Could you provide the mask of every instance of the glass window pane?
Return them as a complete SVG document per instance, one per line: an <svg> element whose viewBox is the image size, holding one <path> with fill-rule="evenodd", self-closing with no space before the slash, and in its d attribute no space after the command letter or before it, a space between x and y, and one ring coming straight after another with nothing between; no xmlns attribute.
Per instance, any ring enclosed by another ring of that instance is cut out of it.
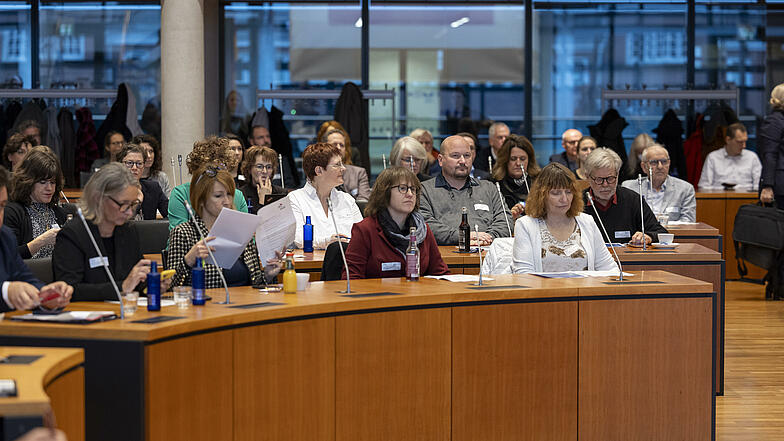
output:
<svg viewBox="0 0 784 441"><path fill-rule="evenodd" d="M0 88L14 88L23 87L28 88L32 87L30 52L30 5L23 1L8 1L0 3Z"/></svg>

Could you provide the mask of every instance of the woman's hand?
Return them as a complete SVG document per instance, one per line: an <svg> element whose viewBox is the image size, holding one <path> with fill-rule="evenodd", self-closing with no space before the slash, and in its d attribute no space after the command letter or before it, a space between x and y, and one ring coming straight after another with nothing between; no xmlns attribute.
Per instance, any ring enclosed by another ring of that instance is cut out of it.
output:
<svg viewBox="0 0 784 441"><path fill-rule="evenodd" d="M285 250L283 251L275 251L276 257L267 260L266 265L264 268L266 279L269 280L275 277L282 269L285 255Z"/></svg>
<svg viewBox="0 0 784 441"><path fill-rule="evenodd" d="M264 199L265 195L272 193L272 186L271 179L262 179L262 181L257 184L256 187L259 200L259 205L264 205Z"/></svg>
<svg viewBox="0 0 784 441"><path fill-rule="evenodd" d="M27 245L29 250L31 254L35 254L37 252L43 247L47 245L51 245L55 243L56 237L60 229L58 228L51 228L46 231L31 241Z"/></svg>
<svg viewBox="0 0 784 441"><path fill-rule="evenodd" d="M214 236L210 236L202 240L198 241L184 257L186 264L190 267L194 267L197 258L202 258L204 261L209 255L207 242L214 240L215 238ZM209 247L209 251L215 251L214 247Z"/></svg>
<svg viewBox="0 0 784 441"><path fill-rule="evenodd" d="M146 280L146 276L150 271L150 267L151 261L147 259L141 259L133 268L122 284L122 292L124 293L133 291L138 284Z"/></svg>

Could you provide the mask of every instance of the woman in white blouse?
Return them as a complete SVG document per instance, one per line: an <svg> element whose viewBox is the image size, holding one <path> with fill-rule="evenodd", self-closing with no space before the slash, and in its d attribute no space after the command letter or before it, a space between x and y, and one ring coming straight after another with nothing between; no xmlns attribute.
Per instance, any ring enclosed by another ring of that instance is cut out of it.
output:
<svg viewBox="0 0 784 441"><path fill-rule="evenodd" d="M295 239L296 247L303 248L303 226L306 216L310 216L313 227L313 247L322 249L339 238L346 241L350 238L353 224L363 219L360 211L352 196L335 188L343 183L343 175L346 169L342 162L340 150L334 145L326 143L316 143L307 147L302 155L303 170L308 180L303 188L293 191L288 195L297 224ZM334 232L333 215L337 224L338 233ZM332 212L330 212L327 202L328 198L332 203Z"/></svg>
<svg viewBox="0 0 784 441"><path fill-rule="evenodd" d="M590 215L582 213L583 201L576 187L576 181L573 173L561 164L551 163L543 169L532 186L526 205L526 215L517 220L515 227L512 268L514 273L577 271L585 270L598 271L619 270L605 245L599 229Z"/></svg>

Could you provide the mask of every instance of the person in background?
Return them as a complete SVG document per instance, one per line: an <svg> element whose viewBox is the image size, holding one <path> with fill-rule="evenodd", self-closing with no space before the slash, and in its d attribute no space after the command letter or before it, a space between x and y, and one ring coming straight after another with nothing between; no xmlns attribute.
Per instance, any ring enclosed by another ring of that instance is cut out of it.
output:
<svg viewBox="0 0 784 441"><path fill-rule="evenodd" d="M93 162L92 167L93 171L98 169L110 162L116 161L116 157L125 145L126 141L124 137L120 132L114 131L110 131L106 136L104 142L105 152L103 157L98 159Z"/></svg>
<svg viewBox="0 0 784 441"><path fill-rule="evenodd" d="M153 135L142 134L137 136L132 139L131 143L136 144L143 148L146 154L147 159L144 165L144 169L142 173L142 180L150 180L158 183L167 198L169 197L172 189L168 176L162 171L163 165L163 159L160 145Z"/></svg>
<svg viewBox="0 0 784 441"><path fill-rule="evenodd" d="M135 220L153 220L158 218L158 212L163 217L168 216L168 200L160 186L156 182L141 179L144 165L147 161L145 150L141 146L131 143L125 146L117 156L117 162L121 163L130 170L131 174L140 182L141 190L143 197L138 211L135 215Z"/></svg>
<svg viewBox="0 0 784 441"><path fill-rule="evenodd" d="M760 201L767 204L774 203L780 209L784 209L784 174L777 170L784 170L784 83L778 85L772 90L770 99L771 111L765 118L759 131L759 149L762 167L760 186Z"/></svg>
<svg viewBox="0 0 784 441"><path fill-rule="evenodd" d="M349 239L352 226L362 220L362 215L354 199L347 193L339 191L335 188L343 183L343 175L345 171L340 150L336 146L326 143L316 143L307 147L302 156L303 168L307 181L304 187L293 191L288 195L297 225L294 242L299 249L303 247L303 230L301 226L305 223L305 216L310 216L313 227L313 248L325 249L332 242ZM328 209L328 199L332 204L333 210ZM337 226L337 233L333 222L333 216Z"/></svg>
<svg viewBox="0 0 784 441"><path fill-rule="evenodd" d="M432 232L418 210L419 202L420 183L415 174L407 168L397 166L386 169L378 176L365 211L366 218L352 226L352 239L346 251L346 258L351 278L371 278L406 277L406 251L409 245L411 228L415 229L416 243L420 253L420 276L448 274L449 270L441 257L440 252ZM346 277L344 269L343 278Z"/></svg>
<svg viewBox="0 0 784 441"><path fill-rule="evenodd" d="M433 136L431 132L423 128L416 128L408 135L418 141L419 141L422 146L428 154L427 156L428 162L425 171L429 173L429 168L436 164L439 152L438 150L434 148Z"/></svg>
<svg viewBox="0 0 784 441"><path fill-rule="evenodd" d="M229 150L228 139L211 136L194 143L193 150L187 155L186 162L188 171L191 175L206 164L214 163L231 170L237 157ZM179 224L190 220L189 215L185 207L185 201L189 200L190 182L186 182L176 187L172 191L168 209L169 227L170 231ZM234 195L234 206L237 211L248 212L245 198L242 192L236 188Z"/></svg>
<svg viewBox="0 0 784 441"><path fill-rule="evenodd" d="M367 171L363 168L352 165L351 158L350 142L346 133L340 130L333 130L326 133L321 141L335 145L341 152L343 163L346 169L343 175L344 182L341 188L357 200L368 200L370 193L370 187L368 181Z"/></svg>
<svg viewBox="0 0 784 441"><path fill-rule="evenodd" d="M146 277L150 270L150 261L143 257L136 229L129 221L134 215L139 204L140 183L123 164L115 162L104 166L92 176L85 186L80 203L84 216L102 254L108 261L108 266L123 293L144 290ZM62 280L74 287L73 301L92 301L117 300L115 291L94 248L84 224L78 220L67 223L57 235L52 258L52 266L55 279ZM171 279L161 280L161 292L168 290Z"/></svg>
<svg viewBox="0 0 784 441"><path fill-rule="evenodd" d="M492 173L492 167L490 164L490 158L491 156L494 163L497 159L497 155L506 139L510 134L511 132L508 126L502 122L495 122L488 127L488 147L480 149L475 154L476 159L475 168Z"/></svg>
<svg viewBox="0 0 784 441"><path fill-rule="evenodd" d="M509 135L498 153L497 159L493 167L493 180L498 182L507 208L511 213L514 220L525 214L525 202L528 196L529 189L540 170L535 158L535 154L532 144L525 136L517 135ZM525 178L523 173L525 169Z"/></svg>
<svg viewBox="0 0 784 441"><path fill-rule="evenodd" d="M238 188L245 182L246 178L241 172L240 165L242 164L244 153L244 147L240 138L236 135L232 133L227 133L224 137L228 140L229 148L236 158L236 166L228 170L234 179L236 188Z"/></svg>
<svg viewBox="0 0 784 441"><path fill-rule="evenodd" d="M266 195L285 195L287 192L284 188L274 184L272 179L277 169L277 153L269 147L253 146L245 152L245 159L241 166L242 174L247 178L240 189L248 203L248 212L253 214L257 213L259 209L263 207Z"/></svg>
<svg viewBox="0 0 784 441"><path fill-rule="evenodd" d="M634 139L631 145L626 169L621 173L621 177L627 179L635 179L642 174L642 168L641 164L643 151L647 148L655 144L655 142L651 136L646 133L639 133Z"/></svg>
<svg viewBox="0 0 784 441"><path fill-rule="evenodd" d="M597 147L597 142L593 137L586 135L581 138L578 142L578 163L579 165L575 173L578 179L583 180L588 179L583 165L587 159L591 152L593 152Z"/></svg>
<svg viewBox="0 0 784 441"><path fill-rule="evenodd" d="M409 136L405 136L396 140L391 151L389 156L390 166L399 166L407 168L413 172L421 183L434 177L424 172L427 166L427 153L421 143L414 138Z"/></svg>
<svg viewBox="0 0 784 441"><path fill-rule="evenodd" d="M9 137L4 147L2 156L3 160L3 165L8 169L14 171L31 148L36 145L34 139L20 133L16 133Z"/></svg>
<svg viewBox="0 0 784 441"><path fill-rule="evenodd" d="M759 184L762 170L762 165L756 153L746 149L746 143L748 139L748 133L743 123L735 123L728 126L725 138L725 146L708 154L705 160L699 182L697 187L707 189L722 189L724 183L738 185L738 189L742 189L756 191Z"/></svg>
<svg viewBox="0 0 784 441"><path fill-rule="evenodd" d="M594 271L618 271L618 267L606 247L600 230L591 216L582 212L583 208L583 201L576 186L576 180L572 171L559 163L550 163L540 173L533 185L526 208L526 215L516 221L513 249L512 268L515 273L579 271L585 270Z"/></svg>
<svg viewBox="0 0 784 441"><path fill-rule="evenodd" d="M33 148L21 162L13 175L10 198L11 202L5 208L4 223L16 236L18 253L24 259L51 257L56 237L60 229L66 222L66 213L58 204L64 180L59 159L50 149L39 146Z"/></svg>
<svg viewBox="0 0 784 441"><path fill-rule="evenodd" d="M33 139L32 146L42 145L43 139L41 132L41 129L38 123L34 120L27 120L20 122L16 128L16 132Z"/></svg>
<svg viewBox="0 0 784 441"><path fill-rule="evenodd" d="M358 163L360 159L359 151L351 146L351 141L347 131L341 124L341 123L335 120L330 120L324 122L320 125L314 142L321 142L320 140L324 138L328 132L335 130L340 130L346 134L346 147L351 153L352 164Z"/></svg>
<svg viewBox="0 0 784 441"><path fill-rule="evenodd" d="M222 269L212 264L207 247L215 237L208 235L223 208L233 209L234 180L228 171L215 164L207 164L194 173L191 181L190 201L196 217L196 223L192 220L180 224L170 232L168 252L166 258L166 268L177 271L172 281L173 286L192 285L191 270L198 257L203 259L205 271L205 285L206 289L223 287L219 272L223 273L228 286L264 285L267 280L272 281L280 270L279 259L269 262L266 272L262 272L255 240L250 240L241 254L230 269ZM206 237L202 242L199 230Z"/></svg>
<svg viewBox="0 0 784 441"><path fill-rule="evenodd" d="M582 137L582 133L576 129L572 128L562 132L562 146L565 150L561 153L552 154L550 158L550 163L559 163L563 165L573 172L575 172L579 166L578 159L578 142Z"/></svg>
<svg viewBox="0 0 784 441"><path fill-rule="evenodd" d="M472 134L467 132L461 132L456 134L456 136L460 136L468 143L472 153L474 162L477 158L477 147L478 141L476 137ZM472 165L471 170L469 174L472 178L481 179L491 179L491 173L487 171L479 169ZM438 169L440 172L440 167Z"/></svg>

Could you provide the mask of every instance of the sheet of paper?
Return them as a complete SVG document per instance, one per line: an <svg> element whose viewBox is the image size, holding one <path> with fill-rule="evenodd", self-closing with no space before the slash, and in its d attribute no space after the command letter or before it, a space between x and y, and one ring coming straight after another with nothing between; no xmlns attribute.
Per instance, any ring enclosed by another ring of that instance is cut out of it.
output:
<svg viewBox="0 0 784 441"><path fill-rule="evenodd" d="M669 221L668 220L667 225L679 226L677 225L696 225L697 223L698 222L679 221Z"/></svg>
<svg viewBox="0 0 784 441"><path fill-rule="evenodd" d="M13 319L20 320L31 321L56 322L92 321L97 320L103 317L109 317L116 314L112 311L68 311L58 314L47 315L41 314L41 315L29 313L24 315L17 316Z"/></svg>
<svg viewBox="0 0 784 441"><path fill-rule="evenodd" d="M224 207L221 211L208 235L217 237L208 244L215 249L213 253L219 267L227 269L231 268L240 256L255 232L259 221L258 217L254 215L233 210Z"/></svg>
<svg viewBox="0 0 784 441"><path fill-rule="evenodd" d="M441 280L445 280L453 282L479 282L479 276L477 275L453 274L455 275L444 275L436 276L432 275L423 277ZM483 276L482 280L484 281L495 280L489 277Z"/></svg>
<svg viewBox="0 0 784 441"><path fill-rule="evenodd" d="M569 271L565 272L534 272L530 274L546 278L582 278L588 276L580 274L576 271Z"/></svg>
<svg viewBox="0 0 784 441"><path fill-rule="evenodd" d="M294 242L296 228L301 227L297 225L290 203L289 198L286 197L265 206L260 209L257 214L259 221L255 231L256 235L256 241L260 259L262 266L267 266L267 261L276 257L275 252L285 250L288 245Z"/></svg>
<svg viewBox="0 0 784 441"><path fill-rule="evenodd" d="M585 277L618 277L618 270L608 270L606 271L574 271L574 273L578 274ZM623 272L624 277L630 277L634 275L631 273Z"/></svg>

